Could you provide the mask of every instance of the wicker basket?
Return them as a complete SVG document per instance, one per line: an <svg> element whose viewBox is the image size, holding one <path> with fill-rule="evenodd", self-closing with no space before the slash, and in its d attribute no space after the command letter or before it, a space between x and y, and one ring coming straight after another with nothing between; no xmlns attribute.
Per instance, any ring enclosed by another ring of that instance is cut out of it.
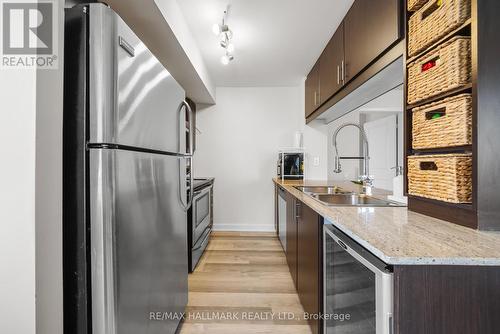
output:
<svg viewBox="0 0 500 334"><path fill-rule="evenodd" d="M471 46L470 37L463 37L457 36L408 65L408 103L412 104L417 102L463 86L469 84L471 80Z"/></svg>
<svg viewBox="0 0 500 334"><path fill-rule="evenodd" d="M416 11L426 4L426 2L429 0L408 0L408 2L407 7L409 12L413 12Z"/></svg>
<svg viewBox="0 0 500 334"><path fill-rule="evenodd" d="M409 194L453 203L471 203L472 197L472 158L470 154L450 154L446 155L412 156L408 157L408 190Z"/></svg>
<svg viewBox="0 0 500 334"><path fill-rule="evenodd" d="M409 28L408 53L410 57L425 49L463 24L471 17L471 0L431 0L420 9L412 15L409 21Z"/></svg>
<svg viewBox="0 0 500 334"><path fill-rule="evenodd" d="M412 132L412 148L417 149L442 148L468 145L472 144L472 98L470 94L464 94L452 97L427 105L413 109Z"/></svg>

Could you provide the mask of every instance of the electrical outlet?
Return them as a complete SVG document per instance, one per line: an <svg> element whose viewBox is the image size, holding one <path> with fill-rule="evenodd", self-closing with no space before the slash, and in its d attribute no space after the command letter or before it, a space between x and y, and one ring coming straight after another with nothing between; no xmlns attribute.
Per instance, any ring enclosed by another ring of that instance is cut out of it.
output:
<svg viewBox="0 0 500 334"><path fill-rule="evenodd" d="M314 157L313 158L313 166L317 167L318 166L320 165L320 157L316 157L318 156Z"/></svg>

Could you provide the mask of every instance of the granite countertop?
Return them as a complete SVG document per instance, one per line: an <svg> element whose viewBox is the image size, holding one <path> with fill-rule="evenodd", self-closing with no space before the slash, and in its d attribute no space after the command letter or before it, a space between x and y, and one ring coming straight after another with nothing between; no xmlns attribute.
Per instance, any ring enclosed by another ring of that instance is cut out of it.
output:
<svg viewBox="0 0 500 334"><path fill-rule="evenodd" d="M360 192L361 187L349 182L313 181L284 181L274 178L274 182L280 185L291 194L325 218L325 223L331 223L353 239L387 264L398 265L473 265L500 266L500 233L479 231L457 225L410 211L405 207L337 207L327 206L296 189L294 186L335 185L347 190ZM387 192L374 191L373 197L386 198Z"/></svg>

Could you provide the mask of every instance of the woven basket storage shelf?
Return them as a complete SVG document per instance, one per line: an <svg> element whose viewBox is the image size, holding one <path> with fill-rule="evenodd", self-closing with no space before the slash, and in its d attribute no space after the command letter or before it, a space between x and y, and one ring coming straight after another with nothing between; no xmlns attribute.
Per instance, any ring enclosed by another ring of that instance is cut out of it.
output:
<svg viewBox="0 0 500 334"><path fill-rule="evenodd" d="M408 192L412 195L454 203L471 203L472 199L472 156L469 154L449 154L445 155L408 156Z"/></svg>
<svg viewBox="0 0 500 334"><path fill-rule="evenodd" d="M437 48L432 50L412 63L408 65L408 104L413 104L420 101L466 85L471 82L471 46L470 37L463 37L457 36Z"/></svg>
<svg viewBox="0 0 500 334"><path fill-rule="evenodd" d="M471 0L431 0L411 16L409 20L408 45L408 53L410 57L425 49L463 24L471 17Z"/></svg>
<svg viewBox="0 0 500 334"><path fill-rule="evenodd" d="M412 12L416 11L426 4L428 0L408 0L407 7L409 12Z"/></svg>
<svg viewBox="0 0 500 334"><path fill-rule="evenodd" d="M413 109L412 126L412 148L417 149L443 148L450 147L463 146L472 144L472 98L470 94L461 94L463 95L454 96L437 102Z"/></svg>

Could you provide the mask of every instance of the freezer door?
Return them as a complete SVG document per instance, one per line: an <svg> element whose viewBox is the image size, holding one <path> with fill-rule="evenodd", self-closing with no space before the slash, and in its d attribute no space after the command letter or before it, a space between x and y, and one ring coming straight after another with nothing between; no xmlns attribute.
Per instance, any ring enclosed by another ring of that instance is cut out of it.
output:
<svg viewBox="0 0 500 334"><path fill-rule="evenodd" d="M186 153L186 130L185 93L183 89L119 16L108 7L101 3L90 4L89 47L89 119L89 143L111 143L163 151L177 153Z"/></svg>
<svg viewBox="0 0 500 334"><path fill-rule="evenodd" d="M93 334L135 334L139 333L158 334L174 333L180 319L166 315L184 312L187 301L187 284L188 264L186 214L180 207L179 198L178 157L168 156L121 150L91 149L89 161L91 252L92 316ZM162 316L158 317L158 311Z"/></svg>

